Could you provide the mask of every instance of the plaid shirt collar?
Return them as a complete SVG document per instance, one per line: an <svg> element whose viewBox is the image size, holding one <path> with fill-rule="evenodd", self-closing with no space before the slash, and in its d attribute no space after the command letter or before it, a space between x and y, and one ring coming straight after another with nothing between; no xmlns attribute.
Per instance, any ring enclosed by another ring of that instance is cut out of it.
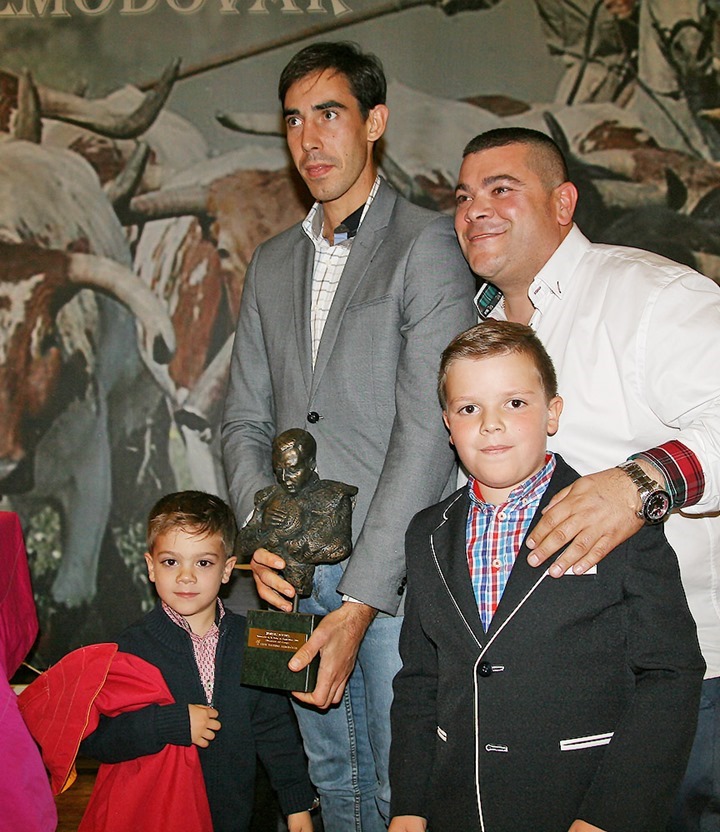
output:
<svg viewBox="0 0 720 832"><path fill-rule="evenodd" d="M552 476L556 466L556 459L553 453L547 452L545 459L545 464L538 472L517 486L511 491L503 505L511 508L516 507L524 507L535 500L539 501ZM486 502L483 497L480 483L471 475L468 480L468 488L471 502L484 512L493 512L498 506Z"/></svg>

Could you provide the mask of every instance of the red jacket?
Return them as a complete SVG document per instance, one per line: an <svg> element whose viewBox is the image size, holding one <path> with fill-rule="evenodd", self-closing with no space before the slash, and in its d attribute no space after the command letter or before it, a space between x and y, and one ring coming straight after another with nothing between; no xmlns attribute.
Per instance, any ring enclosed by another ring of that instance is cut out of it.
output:
<svg viewBox="0 0 720 832"><path fill-rule="evenodd" d="M169 704L174 701L159 670L138 657L118 651L117 645L105 643L81 648L67 655L29 686L19 697L21 711L31 732L41 748L44 761L51 772L53 791L57 794L69 787L75 779L74 763L81 741L97 728L100 715L113 716L153 704ZM196 746L167 745L158 753L119 763L100 765L94 789L78 832L153 832L164 828L179 832L213 832L203 777Z"/></svg>

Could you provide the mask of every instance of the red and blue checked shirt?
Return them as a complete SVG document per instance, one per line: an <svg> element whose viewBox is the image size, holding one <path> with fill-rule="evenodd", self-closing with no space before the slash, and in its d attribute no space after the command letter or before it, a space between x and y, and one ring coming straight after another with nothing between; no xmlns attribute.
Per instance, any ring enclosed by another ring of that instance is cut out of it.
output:
<svg viewBox="0 0 720 832"><path fill-rule="evenodd" d="M499 505L493 505L484 501L479 483L471 476L468 481L470 500L466 531L466 551L470 576L481 619L486 633L501 598L516 558L534 515L555 469L556 462L553 454L548 454L543 468L512 491L505 502Z"/></svg>

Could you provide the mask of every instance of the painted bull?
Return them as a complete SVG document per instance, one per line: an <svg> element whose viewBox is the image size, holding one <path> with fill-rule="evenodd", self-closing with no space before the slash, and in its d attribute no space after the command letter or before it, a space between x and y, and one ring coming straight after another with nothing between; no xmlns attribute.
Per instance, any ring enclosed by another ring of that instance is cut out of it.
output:
<svg viewBox="0 0 720 832"><path fill-rule="evenodd" d="M229 366L231 344L246 270L256 245L301 219L309 208L296 179L285 167L273 170L241 169L239 165L251 163L240 151L207 162L184 174L183 181L190 184L135 198L130 205L135 218L154 219L145 225L135 255L135 269L142 280L166 305L178 336L177 352L167 368L156 367L156 377L166 393L185 442L193 486L221 492L225 488L219 465L215 434ZM285 165L285 157L280 153L274 163Z"/></svg>
<svg viewBox="0 0 720 832"><path fill-rule="evenodd" d="M119 404L143 371L137 347L136 320L142 326L144 350L158 362L168 361L174 349L174 331L161 303L132 272L126 236L90 166L76 154L20 141L0 144L0 418L0 490L22 509L37 501L56 500L62 505L64 554L51 591L56 602L74 606L94 595L98 555L111 507L111 440L108 413L111 400Z"/></svg>
<svg viewBox="0 0 720 832"><path fill-rule="evenodd" d="M36 84L28 72L16 75L0 70L0 132L12 137L76 152L92 165L111 200L122 208L133 193L159 188L178 171L208 156L207 142L190 122L163 108L177 77L180 61L172 61L150 92L142 93L135 87L125 86L100 99L89 100Z"/></svg>

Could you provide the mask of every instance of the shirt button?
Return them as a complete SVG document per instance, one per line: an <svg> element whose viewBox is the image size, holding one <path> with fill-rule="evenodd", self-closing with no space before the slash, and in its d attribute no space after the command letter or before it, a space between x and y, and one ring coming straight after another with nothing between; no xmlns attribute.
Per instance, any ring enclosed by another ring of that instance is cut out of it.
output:
<svg viewBox="0 0 720 832"><path fill-rule="evenodd" d="M505 520L506 518L506 513L502 511L500 512L499 512L497 516L499 520Z"/></svg>
<svg viewBox="0 0 720 832"><path fill-rule="evenodd" d="M306 418L309 423L314 424L320 420L321 416L316 411L312 411L307 414Z"/></svg>
<svg viewBox="0 0 720 832"><path fill-rule="evenodd" d="M496 569L500 568L502 564L500 559L496 558L491 561L491 566Z"/></svg>

